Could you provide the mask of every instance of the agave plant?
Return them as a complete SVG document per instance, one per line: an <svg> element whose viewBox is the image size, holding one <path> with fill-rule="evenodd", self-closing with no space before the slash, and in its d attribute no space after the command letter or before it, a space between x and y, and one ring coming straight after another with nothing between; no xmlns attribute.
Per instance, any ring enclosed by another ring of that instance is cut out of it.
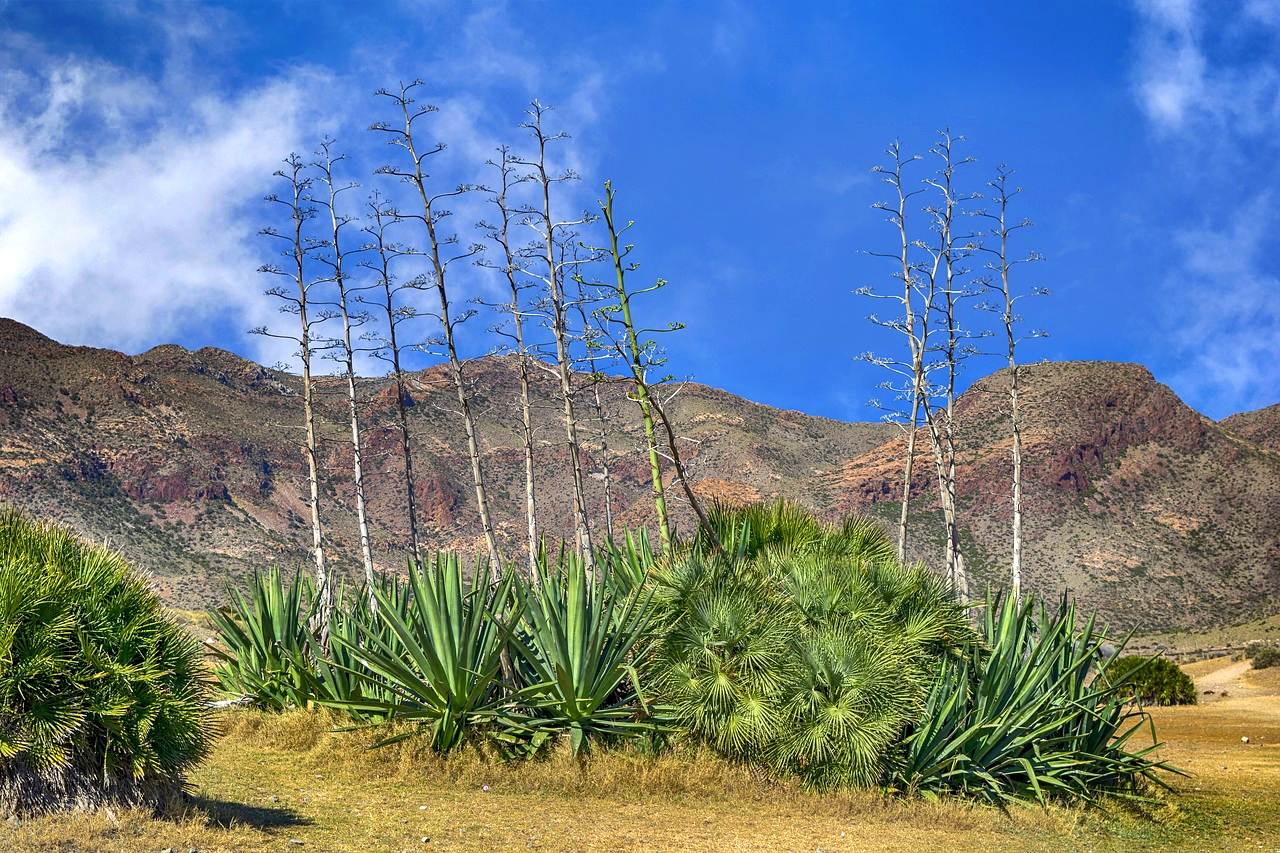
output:
<svg viewBox="0 0 1280 853"><path fill-rule="evenodd" d="M407 599L394 587L374 588L378 630L333 633L332 641L339 653L359 665L329 660L328 664L353 677L346 694L317 698L322 704L374 719L416 722L429 731L432 748L444 753L461 746L476 727L492 720L503 701L499 679L505 632L491 614L509 611L514 574L509 572L495 584L488 565L480 562L467 582L457 554L441 554L410 567ZM409 731L384 740L384 745L411 735Z"/></svg>
<svg viewBox="0 0 1280 853"><path fill-rule="evenodd" d="M896 790L933 796L948 791L1000 804L1022 799L1066 799L1093 800L1102 792L1133 794L1144 781L1163 785L1157 770L1178 771L1152 756L1158 746L1149 715L1128 705L1124 682L1107 677L1116 653L1103 655L1105 637L1091 618L1078 627L1076 609L1064 598L1055 609L1034 600L988 599L984 621L985 646L960 659L945 659L918 726L907 736L890 772L890 786ZM1151 736L1151 745L1128 751L1135 735L1145 731Z"/></svg>
<svg viewBox="0 0 1280 853"><path fill-rule="evenodd" d="M107 803L155 805L182 788L182 774L206 754L212 734L207 708L209 693L200 648L190 634L166 616L157 597L117 553L79 541L64 529L28 521L10 510L0 510L0 813L28 813Z"/></svg>
<svg viewBox="0 0 1280 853"><path fill-rule="evenodd" d="M361 710L347 708L352 716L368 722L383 721L394 715L396 695L377 674L367 668L355 651L369 637L377 637L386 647L401 651L395 634L381 615L374 597L363 587L350 596L345 588L339 590L331 617L327 644L323 645L312 635L308 666L301 672L307 697L321 704L372 698L385 705ZM402 622L408 619L411 598L410 585L391 574L375 577L378 591Z"/></svg>
<svg viewBox="0 0 1280 853"><path fill-rule="evenodd" d="M313 640L308 625L316 606L311 583L300 572L287 582L278 567L272 567L264 574L255 573L250 582L247 596L234 586L228 586L229 605L209 612L209 617L219 636L219 644L210 647L218 661L214 673L224 691L235 695L251 697L257 707L275 711L304 706L311 695L308 667Z"/></svg>
<svg viewBox="0 0 1280 853"><path fill-rule="evenodd" d="M545 566L539 573L540 583L519 583L519 622L510 633L511 646L523 667L523 676L529 684L512 697L532 713L508 718L535 734L567 731L574 755L586 749L591 741L653 733L656 725L646 704L634 662L648 638L652 609L649 593L621 595L610 577L618 564L607 559L600 562L601 583L593 582L582 558L562 551L557 566Z"/></svg>

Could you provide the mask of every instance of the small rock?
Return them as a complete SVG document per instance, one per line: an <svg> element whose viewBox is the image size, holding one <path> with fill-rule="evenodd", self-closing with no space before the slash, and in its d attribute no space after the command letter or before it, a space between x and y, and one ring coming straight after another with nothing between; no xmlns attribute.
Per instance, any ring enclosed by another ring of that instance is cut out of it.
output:
<svg viewBox="0 0 1280 853"><path fill-rule="evenodd" d="M302 839L296 838L290 838L288 842L292 845L296 845L300 846L305 843Z"/></svg>
<svg viewBox="0 0 1280 853"><path fill-rule="evenodd" d="M279 797L275 795L273 795L269 798L270 802L274 803L279 802Z"/></svg>
<svg viewBox="0 0 1280 853"><path fill-rule="evenodd" d="M1250 742L1250 738L1247 736L1242 736L1241 738L1241 742L1245 744L1247 744Z"/></svg>
<svg viewBox="0 0 1280 853"><path fill-rule="evenodd" d="M482 791L485 792L489 792L491 787L487 784L483 784L485 785L482 785Z"/></svg>
<svg viewBox="0 0 1280 853"><path fill-rule="evenodd" d="M193 847L189 847L187 853L200 853L199 848Z"/></svg>
<svg viewBox="0 0 1280 853"><path fill-rule="evenodd" d="M172 848L168 847L161 849L160 853L173 853L173 852Z"/></svg>
<svg viewBox="0 0 1280 853"><path fill-rule="evenodd" d="M419 811L424 811L428 809L427 805L421 805L418 807Z"/></svg>
<svg viewBox="0 0 1280 853"><path fill-rule="evenodd" d="M421 839L421 843L430 843L431 839L429 836L422 836Z"/></svg>

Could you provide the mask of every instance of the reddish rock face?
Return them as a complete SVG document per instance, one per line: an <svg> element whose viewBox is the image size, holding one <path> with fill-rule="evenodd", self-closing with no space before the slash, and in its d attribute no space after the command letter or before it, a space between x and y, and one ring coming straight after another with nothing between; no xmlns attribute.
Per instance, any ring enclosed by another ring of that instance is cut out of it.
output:
<svg viewBox="0 0 1280 853"><path fill-rule="evenodd" d="M229 496L225 482L221 481L216 472L204 472L197 474L190 472L176 472L162 473L135 469L131 472L118 474L123 491L136 500L151 502L173 503L188 501L226 501Z"/></svg>
<svg viewBox="0 0 1280 853"><path fill-rule="evenodd" d="M463 513L463 490L459 484L438 474L431 473L417 479L415 494L421 518L429 525L440 531L452 531L458 527L460 517Z"/></svg>
<svg viewBox="0 0 1280 853"><path fill-rule="evenodd" d="M391 384L377 392L369 399L368 409L373 412L397 412L396 399L397 395L395 383ZM406 408L411 408L415 405L415 401L410 391L406 389L403 397Z"/></svg>

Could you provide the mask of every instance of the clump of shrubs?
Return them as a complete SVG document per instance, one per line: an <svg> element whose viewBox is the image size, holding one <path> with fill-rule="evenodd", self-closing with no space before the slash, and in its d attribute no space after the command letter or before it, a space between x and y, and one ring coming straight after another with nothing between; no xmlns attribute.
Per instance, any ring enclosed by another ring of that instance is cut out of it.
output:
<svg viewBox="0 0 1280 853"><path fill-rule="evenodd" d="M383 579L370 597L361 589L341 594L326 637L314 632L314 592L307 582L268 572L213 617L220 633L218 676L225 690L269 710L317 704L347 713L362 725L387 725L386 743L417 734L438 753L477 748L512 760L544 757L555 743L565 743L574 754L622 746L648 751L686 746L705 748L775 777L798 779L810 788L873 787L911 795L956 794L997 803L1026 799L1088 800L1105 791L1134 791L1166 768L1148 746L1130 750L1126 742L1150 721L1110 679L1104 634L1065 601L1054 608L1033 600L988 602L977 631L950 588L921 565L903 565L894 544L877 524L860 518L828 526L794 505L780 504L714 511L696 535L655 556L642 534L601 550L592 570L573 554L541 554L534 579L516 568L464 570L456 554L443 554L410 566L407 580Z"/></svg>
<svg viewBox="0 0 1280 853"><path fill-rule="evenodd" d="M184 773L205 756L212 736L207 710L210 687L206 682L201 649L195 639L164 613L158 598L117 553L78 540L64 529L27 520L12 510L0 509L0 814L21 815L113 805L159 807L181 792Z"/></svg>
<svg viewBox="0 0 1280 853"><path fill-rule="evenodd" d="M1257 670L1280 666L1280 646L1271 643L1255 642L1247 645L1245 656L1250 662L1253 669Z"/></svg>
<svg viewBox="0 0 1280 853"><path fill-rule="evenodd" d="M1107 674L1112 683L1119 684L1132 701L1145 705L1165 706L1197 704L1197 694L1193 679L1175 663L1163 657L1133 655L1118 658L1108 667Z"/></svg>

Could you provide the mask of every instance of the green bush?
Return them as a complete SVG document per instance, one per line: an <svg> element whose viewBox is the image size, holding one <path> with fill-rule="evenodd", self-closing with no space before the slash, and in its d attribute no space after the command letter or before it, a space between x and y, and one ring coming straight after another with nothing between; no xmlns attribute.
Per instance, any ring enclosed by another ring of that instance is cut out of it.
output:
<svg viewBox="0 0 1280 853"><path fill-rule="evenodd" d="M299 572L288 582L276 566L261 574L255 574L249 581L247 594L228 586L229 604L208 613L219 638L209 649L218 660L213 671L224 694L249 700L261 710L278 711L306 706L312 702L371 698L394 705L394 696L381 687L373 688L372 673L352 651L364 637L375 637L394 648L397 642L386 621L368 607L369 598L363 588L352 594L346 587L339 587L330 621L328 639L323 644L313 631L317 602L314 582ZM378 590L401 619L407 617L408 587L392 575L381 578ZM369 708L351 713L363 719L384 719L389 713Z"/></svg>
<svg viewBox="0 0 1280 853"><path fill-rule="evenodd" d="M206 755L212 733L207 715L208 691L199 643L165 614L157 597L117 553L79 541L64 529L26 520L10 509L0 511L0 812L27 813L115 804L156 806L182 790L183 774Z"/></svg>
<svg viewBox="0 0 1280 853"><path fill-rule="evenodd" d="M927 698L921 720L905 738L888 774L891 789L933 797L945 792L1001 804L1023 799L1092 801L1105 792L1135 794L1147 781L1161 785L1156 770L1177 771L1152 757L1156 745L1127 752L1129 741L1139 732L1154 734L1148 714L1132 706L1122 684L1110 679L1110 660L1101 653L1105 638L1090 619L1078 626L1075 608L1064 599L1055 609L1028 598L1020 603L1007 599L986 602L982 645L961 659L943 659L939 676Z"/></svg>
<svg viewBox="0 0 1280 853"><path fill-rule="evenodd" d="M361 662L362 668L347 670L363 688L355 695L322 700L333 707L362 714L373 714L410 722L429 733L432 748L443 753L463 745L477 723L493 719L504 700L499 671L505 644L501 619L494 616L508 612L512 595L513 573L492 584L490 568L482 562L467 581L457 554L442 554L409 568L410 594L402 606L382 589L375 590L376 615L386 632L334 633L334 646Z"/></svg>
<svg viewBox="0 0 1280 853"><path fill-rule="evenodd" d="M1280 646L1259 642L1249 643L1246 649L1246 657L1250 662L1253 668L1257 670L1280 666Z"/></svg>
<svg viewBox="0 0 1280 853"><path fill-rule="evenodd" d="M1165 658L1133 655L1116 658L1107 669L1108 678L1120 685L1122 693L1140 704L1161 706L1197 704L1197 693L1193 680L1175 663Z"/></svg>
<svg viewBox="0 0 1280 853"><path fill-rule="evenodd" d="M786 503L735 510L717 507L708 518L716 536L704 535L685 553L658 564L652 575L661 636L648 673L684 736L709 745L727 757L764 766L779 775L795 775L812 788L875 783L881 775L885 755L916 716L933 681L939 658L957 649L971 637L962 610L943 583L921 566L903 566L895 560L893 544L874 522L853 519L840 526L822 525L806 512Z"/></svg>

